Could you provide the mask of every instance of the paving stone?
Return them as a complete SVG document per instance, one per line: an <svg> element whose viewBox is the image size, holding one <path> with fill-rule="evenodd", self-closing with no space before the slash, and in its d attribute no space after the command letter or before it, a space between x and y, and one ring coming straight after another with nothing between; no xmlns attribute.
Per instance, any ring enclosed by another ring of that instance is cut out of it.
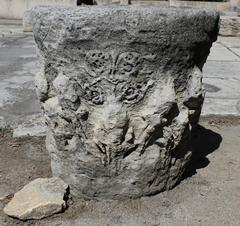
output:
<svg viewBox="0 0 240 226"><path fill-rule="evenodd" d="M240 62L226 61L207 61L203 68L203 74L204 78L209 78L213 77L222 78L226 79L231 78L239 79L240 81Z"/></svg>
<svg viewBox="0 0 240 226"><path fill-rule="evenodd" d="M240 98L238 99L231 99L213 98L205 98L205 99L202 110L202 115L212 115L210 114L219 115L240 115Z"/></svg>
<svg viewBox="0 0 240 226"><path fill-rule="evenodd" d="M240 48L240 37L228 37L218 36L218 40L217 42L221 44L223 46L229 47L229 48L233 47L236 48Z"/></svg>
<svg viewBox="0 0 240 226"><path fill-rule="evenodd" d="M232 51L240 57L240 48L230 48Z"/></svg>
<svg viewBox="0 0 240 226"><path fill-rule="evenodd" d="M221 98L226 99L228 98L233 99L237 98L236 99L240 98L240 80L233 78L230 77L226 79L220 78L204 78L203 81L206 92L206 98L213 97Z"/></svg>
<svg viewBox="0 0 240 226"><path fill-rule="evenodd" d="M208 60L210 61L214 60L215 61L240 61L240 58L233 53L231 51L224 47L214 47L216 48L211 48L210 53L209 57L208 55Z"/></svg>

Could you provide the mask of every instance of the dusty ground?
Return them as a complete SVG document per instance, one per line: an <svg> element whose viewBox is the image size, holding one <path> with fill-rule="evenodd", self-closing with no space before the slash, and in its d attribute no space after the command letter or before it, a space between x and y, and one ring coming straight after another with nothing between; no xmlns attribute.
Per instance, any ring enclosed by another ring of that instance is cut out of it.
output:
<svg viewBox="0 0 240 226"><path fill-rule="evenodd" d="M0 226L25 225L45 225L49 226L64 225L104 226L121 225L132 226L136 225L140 226L144 225L155 226L159 225L190 226L240 226L240 179L239 175L240 169L240 118L234 117L222 117L210 116L201 120L200 124L192 133L193 158L188 170L185 175L183 181L177 186L173 190L149 197L145 197L137 200L121 201L105 201L101 202L91 201L76 201L73 197L69 202L69 207L66 212L40 221L27 221L25 222L5 216L2 210L5 205L10 199L13 193L17 191L24 185L35 178L40 177L47 177L51 175L50 168L50 162L44 146L44 139L27 137L23 138L11 138L11 132L7 129L2 129L0 133L0 197L9 194L7 198L0 202Z"/></svg>

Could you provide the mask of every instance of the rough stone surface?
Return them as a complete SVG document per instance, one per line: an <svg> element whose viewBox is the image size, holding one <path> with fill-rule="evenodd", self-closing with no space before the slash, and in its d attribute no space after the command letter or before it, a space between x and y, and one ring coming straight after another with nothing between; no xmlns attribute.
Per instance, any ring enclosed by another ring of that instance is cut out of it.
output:
<svg viewBox="0 0 240 226"><path fill-rule="evenodd" d="M209 53L210 47L217 37L219 16L214 11L137 6L93 6L95 7L65 8L37 7L32 10L34 36L38 47L42 68L37 80L38 95L45 113L49 129L47 134L46 145L51 157L51 166L54 175L64 179L70 186L73 193L80 197L114 199L134 198L155 193L172 188L180 179L191 156L191 151L189 144L191 125L195 125L198 120L204 98L201 69Z"/></svg>
<svg viewBox="0 0 240 226"><path fill-rule="evenodd" d="M22 220L35 219L41 219L48 216L55 214L53 213L58 213L62 211L66 208L66 199L69 192L68 185L59 178L40 178L31 182L25 186L20 191L16 193L11 201L7 205L4 209L4 211L7 215L18 218Z"/></svg>
<svg viewBox="0 0 240 226"><path fill-rule="evenodd" d="M240 36L240 16L221 16L220 25L220 27L219 34L223 36Z"/></svg>

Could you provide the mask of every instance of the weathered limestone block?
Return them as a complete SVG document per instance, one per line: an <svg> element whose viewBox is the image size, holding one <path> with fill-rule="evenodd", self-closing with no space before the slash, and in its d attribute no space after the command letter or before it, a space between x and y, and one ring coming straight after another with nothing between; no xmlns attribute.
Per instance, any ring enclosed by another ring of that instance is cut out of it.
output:
<svg viewBox="0 0 240 226"><path fill-rule="evenodd" d="M221 16L220 25L220 27L219 34L223 36L240 36L240 17L238 16Z"/></svg>
<svg viewBox="0 0 240 226"><path fill-rule="evenodd" d="M67 206L66 201L68 197L69 193L69 187L65 182L58 178L38 178L26 185L19 191L15 194L12 200L8 203L4 209L4 212L8 215L22 220L37 219L41 219L63 211Z"/></svg>
<svg viewBox="0 0 240 226"><path fill-rule="evenodd" d="M191 126L197 123L204 97L201 69L209 53L210 47L217 38L219 15L212 11L169 8L125 6L95 6L91 7L81 7L77 9L40 7L33 9L33 31L42 61L42 70L37 79L38 94L47 120L49 130L47 136L46 144L51 157L51 165L54 176L60 177L69 184L72 192L79 197L115 199L133 198L152 194L172 188L180 179L189 160L191 155L189 144Z"/></svg>

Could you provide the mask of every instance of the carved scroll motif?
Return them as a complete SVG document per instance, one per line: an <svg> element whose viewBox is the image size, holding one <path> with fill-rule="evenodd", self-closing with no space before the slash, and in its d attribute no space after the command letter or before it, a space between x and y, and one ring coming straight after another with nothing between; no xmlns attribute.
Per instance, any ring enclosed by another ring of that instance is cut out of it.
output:
<svg viewBox="0 0 240 226"><path fill-rule="evenodd" d="M86 67L86 72L88 75L84 80L80 82L83 96L87 100L96 105L100 105L104 103L105 96L104 89L101 85L101 82L104 81L109 83L114 86L113 90L118 100L128 104L135 103L141 100L144 96L148 88L154 84L148 82L147 76L154 73L151 71L147 71L144 69L144 65L145 61L154 61L155 57L154 55L146 55L142 56L136 52L125 52L118 54L109 53L100 51L94 51L90 51L85 55ZM138 81L136 82L136 78Z"/></svg>

